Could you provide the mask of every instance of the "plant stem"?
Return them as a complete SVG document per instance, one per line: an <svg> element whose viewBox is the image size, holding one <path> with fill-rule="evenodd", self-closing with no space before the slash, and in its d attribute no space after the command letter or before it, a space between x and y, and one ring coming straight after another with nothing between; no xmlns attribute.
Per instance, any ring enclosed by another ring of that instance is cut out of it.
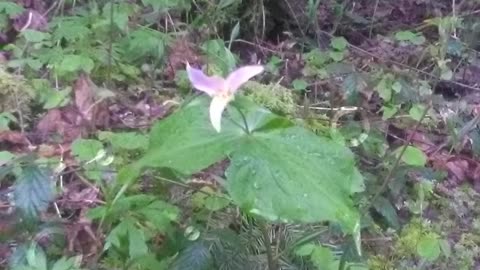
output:
<svg viewBox="0 0 480 270"><path fill-rule="evenodd" d="M269 226L267 222L264 222L263 220L259 222L260 231L261 231L264 238L264 243L266 251L268 267L269 270L277 270L277 268L275 260L273 254L269 235L267 226Z"/></svg>
<svg viewBox="0 0 480 270"><path fill-rule="evenodd" d="M244 124L244 128L243 128L248 135L250 133L250 129L249 128L248 123L244 114L237 105L238 104L232 103L233 107L238 111L242 119Z"/></svg>
<svg viewBox="0 0 480 270"><path fill-rule="evenodd" d="M114 33L114 6L115 2L116 1L112 0L110 2L110 27L109 34L108 55L108 62L107 81L107 85L111 87L112 74L113 54L112 56L113 51Z"/></svg>
<svg viewBox="0 0 480 270"><path fill-rule="evenodd" d="M427 106L423 112L421 117L414 127L413 131L408 138L406 142L401 151L397 157L394 163L394 164L388 172L383 181L382 185L377 192L372 198L369 202L369 204L364 209L364 213L361 214L365 214L370 208L378 198L385 190L391 181L393 173L398 167L400 163L400 161L404 154L411 141L413 140L413 137L420 126L423 120L426 116L429 109L431 105Z"/></svg>

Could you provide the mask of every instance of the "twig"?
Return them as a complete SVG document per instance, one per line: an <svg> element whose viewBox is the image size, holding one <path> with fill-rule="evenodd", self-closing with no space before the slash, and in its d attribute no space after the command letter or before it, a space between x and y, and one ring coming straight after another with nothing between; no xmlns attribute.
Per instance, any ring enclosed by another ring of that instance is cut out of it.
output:
<svg viewBox="0 0 480 270"><path fill-rule="evenodd" d="M370 25L369 34L369 38L371 38L373 30L373 29L375 18L377 11L379 3L379 0L376 0L374 8L372 17Z"/></svg>
<svg viewBox="0 0 480 270"><path fill-rule="evenodd" d="M24 119L22 110L18 96L17 91L17 89L16 88L13 92L15 99L16 104L19 118L19 122L20 128L22 134L25 134Z"/></svg>
<svg viewBox="0 0 480 270"><path fill-rule="evenodd" d="M113 51L114 33L113 35L114 29L114 5L115 1L111 0L110 3L110 27L108 53L108 60L107 85L111 87L112 73Z"/></svg>
<svg viewBox="0 0 480 270"><path fill-rule="evenodd" d="M417 122L413 131L408 138L407 141L400 152L395 161L394 164L388 172L383 181L382 185L377 192L368 203L367 207L365 207L363 212L362 214L363 216L378 198L385 190L390 183L392 178L393 172L397 169L404 154L407 148L410 144L411 143L416 132L420 126L423 120L426 116L429 109L431 105L427 106L423 112L421 117L418 122Z"/></svg>

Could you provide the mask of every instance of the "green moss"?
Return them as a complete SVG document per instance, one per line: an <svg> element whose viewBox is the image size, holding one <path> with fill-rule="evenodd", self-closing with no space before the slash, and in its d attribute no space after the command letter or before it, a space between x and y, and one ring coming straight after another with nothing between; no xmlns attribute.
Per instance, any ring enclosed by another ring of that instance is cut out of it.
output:
<svg viewBox="0 0 480 270"><path fill-rule="evenodd" d="M290 116L294 114L296 110L296 104L294 94L291 90L280 85L274 84L270 84L266 85L253 81L248 81L242 88L244 95L251 98L255 102L267 108L273 112L285 116Z"/></svg>
<svg viewBox="0 0 480 270"><path fill-rule="evenodd" d="M474 264L476 259L480 258L480 245L479 236L470 233L466 233L461 236L459 241L453 246L452 251L452 257L445 261L446 264L454 262L454 264L448 265L456 268L454 269L473 269Z"/></svg>
<svg viewBox="0 0 480 270"><path fill-rule="evenodd" d="M12 75L14 74L9 73L2 68L0 68L0 112L8 112L12 113L20 111L25 115L29 113L29 104L32 99L31 94L32 93L30 87L24 82L23 77Z"/></svg>
<svg viewBox="0 0 480 270"><path fill-rule="evenodd" d="M328 118L326 115L324 119L318 119L312 118L306 119L303 124L308 129L309 129L315 133L315 134L325 136L329 136L331 135L330 130L331 132L331 129L328 124Z"/></svg>
<svg viewBox="0 0 480 270"><path fill-rule="evenodd" d="M428 233L429 229L425 225L420 219L413 219L409 224L404 227L400 235L398 240L395 244L394 249L398 257L415 257L417 245L422 236Z"/></svg>
<svg viewBox="0 0 480 270"><path fill-rule="evenodd" d="M368 262L368 269L373 270L380 270L395 269L394 264L393 262L384 256L382 255L374 255L369 258L367 264Z"/></svg>

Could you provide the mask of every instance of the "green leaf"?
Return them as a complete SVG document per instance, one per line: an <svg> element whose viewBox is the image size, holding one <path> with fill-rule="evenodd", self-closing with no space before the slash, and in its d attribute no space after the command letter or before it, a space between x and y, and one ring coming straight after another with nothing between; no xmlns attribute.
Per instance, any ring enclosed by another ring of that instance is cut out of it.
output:
<svg viewBox="0 0 480 270"><path fill-rule="evenodd" d="M174 8L179 9L187 9L189 8L191 4L191 0L142 0L143 5L151 5L154 10L157 11L163 10L166 11L166 10Z"/></svg>
<svg viewBox="0 0 480 270"><path fill-rule="evenodd" d="M426 39L425 38L423 35L409 31L400 31L395 34L395 39L399 41L408 41L415 45L420 45L424 43Z"/></svg>
<svg viewBox="0 0 480 270"><path fill-rule="evenodd" d="M73 143L71 147L73 155L75 156L77 160L82 161L87 161L91 160L96 157L99 152L103 149L103 147L102 143L96 140L86 139L78 139L73 142Z"/></svg>
<svg viewBox="0 0 480 270"><path fill-rule="evenodd" d="M337 270L339 265L339 261L335 259L334 255L330 249L322 246L316 246L311 255L311 259L313 264L319 269L332 270Z"/></svg>
<svg viewBox="0 0 480 270"><path fill-rule="evenodd" d="M70 41L74 41L79 40L83 38L87 38L93 32L89 28L84 25L88 25L89 22L82 17L72 16L68 16L60 19L54 20L55 28L52 34L54 40L59 41L63 39Z"/></svg>
<svg viewBox="0 0 480 270"><path fill-rule="evenodd" d="M355 104L358 98L360 93L367 85L364 78L362 77L360 73L356 72L354 72L347 75L342 84L342 88L347 98L348 104Z"/></svg>
<svg viewBox="0 0 480 270"><path fill-rule="evenodd" d="M15 155L7 151L0 151L0 166L2 166L11 161L15 158Z"/></svg>
<svg viewBox="0 0 480 270"><path fill-rule="evenodd" d="M235 25L231 32L229 45L229 49L230 49L232 42L239 36L240 32L240 21L238 21Z"/></svg>
<svg viewBox="0 0 480 270"><path fill-rule="evenodd" d="M423 35L417 35L416 37L410 40L410 42L414 44L415 45L421 45L425 43L426 39Z"/></svg>
<svg viewBox="0 0 480 270"><path fill-rule="evenodd" d="M355 166L353 155L350 150L328 139L320 137L302 128L293 126L292 122L255 105L245 97L238 96L233 104L228 106L222 125L222 132L218 133L210 126L208 113L209 97L201 96L189 102L176 112L155 125L151 131L149 149L146 155L136 163L134 168L121 173L121 182L129 182L138 176L139 167L161 167L170 168L185 174L192 174L228 157L231 157L231 164L227 171L227 189L235 202L248 212L260 215L274 221L289 221L314 222L327 220L341 223L347 231L353 232L358 224L358 215L349 196L363 188L363 180ZM243 117L239 114L238 110L243 111Z"/></svg>
<svg viewBox="0 0 480 270"><path fill-rule="evenodd" d="M124 57L130 61L135 62L139 61L146 58L155 58L152 60L157 61L164 56L165 50L166 45L169 40L168 36L156 30L145 27L143 27L133 31L126 36L122 43L123 49L123 53Z"/></svg>
<svg viewBox="0 0 480 270"><path fill-rule="evenodd" d="M229 49L224 46L224 41L221 39L217 39L213 40L209 40L202 44L201 48L207 55L210 61L221 69L223 75L225 76L232 71L235 67L236 63L236 59L233 53Z"/></svg>
<svg viewBox="0 0 480 270"><path fill-rule="evenodd" d="M77 257L73 257L69 258L63 257L57 261L55 263L52 268L52 270L76 270L76 269L80 270L80 264L82 257L80 256L75 256Z"/></svg>
<svg viewBox="0 0 480 270"><path fill-rule="evenodd" d="M208 187L204 187L199 192L195 193L192 197L192 203L198 208L205 208L211 211L217 211L222 209L229 205L230 201L226 198L219 192L215 192L212 188Z"/></svg>
<svg viewBox="0 0 480 270"><path fill-rule="evenodd" d="M451 247L449 241L445 239L440 239L442 240L439 240L440 247L442 252L446 258L448 258L450 257L452 252Z"/></svg>
<svg viewBox="0 0 480 270"><path fill-rule="evenodd" d="M329 60L328 57L328 55L324 52L323 52L318 49L314 49L304 55L306 56L305 57L307 64L313 67L319 68L323 67L325 63Z"/></svg>
<svg viewBox="0 0 480 270"><path fill-rule="evenodd" d="M210 98L203 96L190 102L170 116L154 125L150 133L149 152L137 163L142 167L163 167L173 169L185 174L192 174L211 165L223 159L234 150L235 144L245 133L239 126L231 121L224 120L222 124L222 133L217 133L210 124L208 109Z"/></svg>
<svg viewBox="0 0 480 270"><path fill-rule="evenodd" d="M305 80L301 79L295 79L292 83L293 88L298 91L305 90L308 86L307 82Z"/></svg>
<svg viewBox="0 0 480 270"><path fill-rule="evenodd" d="M392 117L397 113L398 109L398 107L396 106L383 106L382 108L383 112L382 119L385 120L386 120Z"/></svg>
<svg viewBox="0 0 480 270"><path fill-rule="evenodd" d="M392 85L392 91L393 89L396 93L400 93L402 89L402 85L401 82L397 81L395 81Z"/></svg>
<svg viewBox="0 0 480 270"><path fill-rule="evenodd" d="M299 247L299 248L295 250L295 254L299 256L309 256L311 255L313 251L316 247L314 244L306 244Z"/></svg>
<svg viewBox="0 0 480 270"><path fill-rule="evenodd" d="M392 88L390 83L388 79L386 78L382 78L382 79L379 83L375 88L375 89L379 94L381 98L388 102L389 101L391 100L392 96Z"/></svg>
<svg viewBox="0 0 480 270"><path fill-rule="evenodd" d="M395 39L397 39L399 41L410 41L416 37L416 34L410 31L400 31L395 34Z"/></svg>
<svg viewBox="0 0 480 270"><path fill-rule="evenodd" d="M342 61L343 60L345 56L345 52L343 51L329 51L329 54L330 58L336 62Z"/></svg>
<svg viewBox="0 0 480 270"><path fill-rule="evenodd" d="M142 209L137 210L139 214L143 215L145 219L150 221L151 223L155 225L156 229L162 232L166 232L170 228L173 221L177 221L180 215L180 210L175 206L159 200L155 200L155 201L146 206L141 208Z"/></svg>
<svg viewBox="0 0 480 270"><path fill-rule="evenodd" d="M453 71L451 69L447 68L441 68L441 73L440 78L443 80L451 80L453 77Z"/></svg>
<svg viewBox="0 0 480 270"><path fill-rule="evenodd" d="M122 150L146 150L148 147L148 137L143 134L135 132L121 132L117 133L109 132L99 132L99 139L103 141L109 141L114 149Z"/></svg>
<svg viewBox="0 0 480 270"><path fill-rule="evenodd" d="M13 2L3 1L5 2L0 2L0 12L7 14L5 15L13 16L17 15L23 12L24 10L24 8L20 5L17 4Z"/></svg>
<svg viewBox="0 0 480 270"><path fill-rule="evenodd" d="M48 110L53 108L65 106L70 100L70 98L71 88L67 88L62 90L57 91L53 90L48 93L45 97L45 102L43 106L43 108Z"/></svg>
<svg viewBox="0 0 480 270"><path fill-rule="evenodd" d="M347 149L329 140L317 136L301 128L293 127L284 129L250 135L232 155L231 166L226 170L227 180L227 189L235 202L247 211L253 214L258 214L272 221L305 222L314 222L325 220L341 223L347 231L352 232L358 221L358 214L350 200L349 195L356 185L362 181L354 167L354 161L352 153Z"/></svg>
<svg viewBox="0 0 480 270"><path fill-rule="evenodd" d="M34 30L30 29L27 29L23 31L22 34L28 42L36 43L48 39L50 36L50 34Z"/></svg>
<svg viewBox="0 0 480 270"><path fill-rule="evenodd" d="M440 244L439 240L437 236L432 234L429 234L422 236L417 245L417 253L423 258L427 260L432 261L436 260L440 255L441 253Z"/></svg>
<svg viewBox="0 0 480 270"><path fill-rule="evenodd" d="M146 245L146 241L145 236L143 231L138 229L133 225L135 224L129 224L128 228L129 248L129 254L130 258L137 258L147 254L148 252L148 246Z"/></svg>
<svg viewBox="0 0 480 270"><path fill-rule="evenodd" d="M384 197L380 197L374 202L373 206L377 212L381 214L386 220L391 227L395 229L399 229L400 225L396 211L391 202L389 201Z"/></svg>
<svg viewBox="0 0 480 270"><path fill-rule="evenodd" d="M223 9L228 7L232 5L236 2L241 2L241 0L220 0L220 3L218 5L220 9Z"/></svg>
<svg viewBox="0 0 480 270"><path fill-rule="evenodd" d="M9 125L11 123L17 123L17 120L13 114L9 112L1 112L0 115L0 131L10 130Z"/></svg>
<svg viewBox="0 0 480 270"><path fill-rule="evenodd" d="M32 244L30 248L27 250L26 257L27 262L29 266L36 270L47 270L47 260L46 255L42 248L36 245L37 244Z"/></svg>
<svg viewBox="0 0 480 270"><path fill-rule="evenodd" d="M92 59L86 56L80 55L66 54L68 55L64 55L64 57L58 67L58 71L62 73L66 73L80 71L82 70L88 73L92 71L94 67L94 63Z"/></svg>
<svg viewBox="0 0 480 270"><path fill-rule="evenodd" d="M407 146L407 147L401 159L404 162L409 165L414 166L420 166L420 167L425 165L427 161L427 157L423 151L413 146ZM403 146L394 151L394 153L397 157L399 155Z"/></svg>
<svg viewBox="0 0 480 270"><path fill-rule="evenodd" d="M134 5L127 3L117 3L112 5L113 2L109 2L104 5L102 12L103 12L103 16L108 20L110 20L111 9L113 6L113 21L116 26L121 30L123 31L127 29L129 17L134 11Z"/></svg>
<svg viewBox="0 0 480 270"><path fill-rule="evenodd" d="M330 44L332 48L336 49L338 51L344 51L348 44L347 40L343 37L336 37L331 40L331 44Z"/></svg>
<svg viewBox="0 0 480 270"><path fill-rule="evenodd" d="M21 172L14 186L15 203L18 208L27 216L35 218L42 212L46 210L49 204L54 198L54 187L53 182L50 177L50 173L45 169L32 164L30 164L22 168Z"/></svg>
<svg viewBox="0 0 480 270"><path fill-rule="evenodd" d="M421 104L414 104L409 111L409 114L411 118L419 122L422 117L425 110L425 105Z"/></svg>

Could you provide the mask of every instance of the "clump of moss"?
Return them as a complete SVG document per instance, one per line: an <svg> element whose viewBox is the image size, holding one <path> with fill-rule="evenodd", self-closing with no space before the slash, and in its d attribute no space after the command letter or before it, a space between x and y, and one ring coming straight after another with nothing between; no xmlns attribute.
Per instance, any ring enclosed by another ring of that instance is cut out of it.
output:
<svg viewBox="0 0 480 270"><path fill-rule="evenodd" d="M327 118L326 115L324 119L318 118L320 119L314 118L309 118L305 119L304 123L303 123L305 127L309 129L313 132L318 135L325 136L330 136L331 134L331 128L329 127L328 116Z"/></svg>
<svg viewBox="0 0 480 270"><path fill-rule="evenodd" d="M399 237L394 249L396 254L400 255L400 257L414 257L416 253L417 246L419 241L429 230L425 225L420 219L413 219L409 224L404 227Z"/></svg>
<svg viewBox="0 0 480 270"><path fill-rule="evenodd" d="M32 99L32 92L30 87L26 83L23 79L23 77L13 75L2 68L0 68L0 112L6 112L11 113L20 112L24 115L28 115L30 111L30 103Z"/></svg>
<svg viewBox="0 0 480 270"><path fill-rule="evenodd" d="M276 84L270 84L266 85L254 81L250 81L243 85L242 90L245 96L249 97L255 102L265 107L275 113L284 116L290 116L294 114L296 110L296 104L294 94L291 90L280 85Z"/></svg>
<svg viewBox="0 0 480 270"><path fill-rule="evenodd" d="M395 266L393 262L384 256L382 255L375 255L368 258L368 269L373 270L393 269L395 269Z"/></svg>

